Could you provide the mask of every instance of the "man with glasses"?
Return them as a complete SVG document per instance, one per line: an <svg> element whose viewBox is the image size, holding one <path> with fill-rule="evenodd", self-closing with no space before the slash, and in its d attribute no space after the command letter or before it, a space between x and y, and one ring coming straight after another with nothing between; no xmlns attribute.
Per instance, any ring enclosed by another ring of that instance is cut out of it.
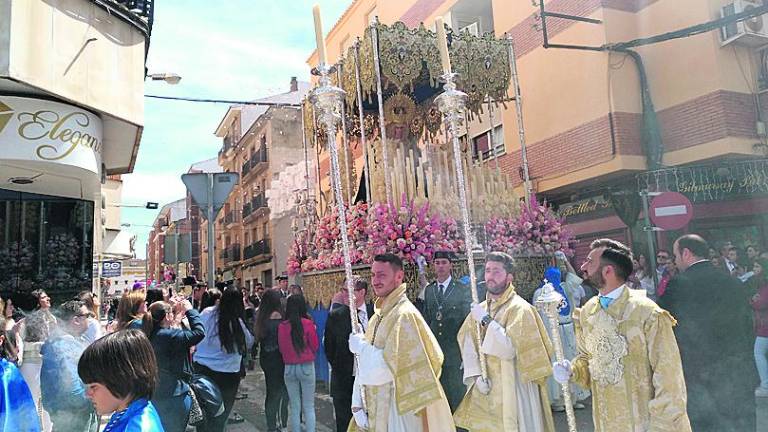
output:
<svg viewBox="0 0 768 432"><path fill-rule="evenodd" d="M77 372L78 361L87 344L82 337L88 327L88 319L91 315L85 304L77 299L63 303L58 310L58 318L59 326L40 349L43 359L41 369L41 382L42 404L49 413L54 431L81 432L95 432L98 427L98 419L91 403L86 397L84 385Z"/></svg>

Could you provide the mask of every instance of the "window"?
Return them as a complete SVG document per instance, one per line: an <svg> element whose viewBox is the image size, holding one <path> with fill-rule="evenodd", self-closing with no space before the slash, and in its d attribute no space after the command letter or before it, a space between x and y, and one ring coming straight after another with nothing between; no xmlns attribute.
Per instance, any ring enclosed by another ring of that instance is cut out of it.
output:
<svg viewBox="0 0 768 432"><path fill-rule="evenodd" d="M473 160L478 161L487 160L503 154L505 150L504 146L503 125L497 125L493 131L493 143L491 143L491 135L490 130L483 133L473 138L472 143L472 148Z"/></svg>

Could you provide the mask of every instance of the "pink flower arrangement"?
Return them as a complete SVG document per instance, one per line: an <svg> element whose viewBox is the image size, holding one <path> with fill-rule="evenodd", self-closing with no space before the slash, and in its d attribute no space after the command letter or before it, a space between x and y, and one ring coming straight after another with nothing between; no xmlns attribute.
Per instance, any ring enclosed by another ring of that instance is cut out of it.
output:
<svg viewBox="0 0 768 432"><path fill-rule="evenodd" d="M546 202L539 204L533 195L531 198L532 204L523 204L519 215L514 218L493 218L486 223L486 234L491 251L502 251L514 255L549 256L560 250L570 257L573 253L572 244L574 240L574 236L572 232L564 223L563 219L557 217Z"/></svg>
<svg viewBox="0 0 768 432"><path fill-rule="evenodd" d="M368 250L372 255L384 253L393 253L408 261L415 262L417 257L422 256L431 261L435 251L440 250L460 251L463 247L463 240L459 234L456 221L450 218L442 218L438 215L430 214L428 202L419 207L403 195L399 205L379 203L373 206L369 215L368 224Z"/></svg>

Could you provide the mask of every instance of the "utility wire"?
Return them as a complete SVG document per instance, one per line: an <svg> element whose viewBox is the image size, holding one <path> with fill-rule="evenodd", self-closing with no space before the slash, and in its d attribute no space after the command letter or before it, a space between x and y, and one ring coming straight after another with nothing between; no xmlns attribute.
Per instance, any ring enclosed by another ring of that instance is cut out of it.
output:
<svg viewBox="0 0 768 432"><path fill-rule="evenodd" d="M625 42L610 44L606 44L601 47L603 50L614 51L622 51L630 48L657 43L670 40L693 36L711 31L725 26L732 23L743 21L768 13L768 4L747 10L743 12L701 24L647 38L640 38Z"/></svg>
<svg viewBox="0 0 768 432"><path fill-rule="evenodd" d="M296 103L280 102L256 101L241 101L235 100L213 99L196 98L153 95L145 95L146 98L150 98L166 100L172 100L203 103L221 103L233 105L255 105L266 106L289 107L301 107L301 104Z"/></svg>

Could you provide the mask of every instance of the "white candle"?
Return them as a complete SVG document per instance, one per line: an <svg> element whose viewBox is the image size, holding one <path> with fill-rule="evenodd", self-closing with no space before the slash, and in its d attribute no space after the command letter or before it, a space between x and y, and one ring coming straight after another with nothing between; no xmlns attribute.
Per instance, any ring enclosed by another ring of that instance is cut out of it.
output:
<svg viewBox="0 0 768 432"><path fill-rule="evenodd" d="M444 22L442 17L437 17L435 20L437 39L438 48L440 53L441 61L444 73L451 73L451 65L448 50L447 36L445 30Z"/></svg>
<svg viewBox="0 0 768 432"><path fill-rule="evenodd" d="M314 24L316 41L319 60L319 64L326 64L326 50L324 36L323 38L322 24L319 5L315 4L313 7Z"/></svg>

